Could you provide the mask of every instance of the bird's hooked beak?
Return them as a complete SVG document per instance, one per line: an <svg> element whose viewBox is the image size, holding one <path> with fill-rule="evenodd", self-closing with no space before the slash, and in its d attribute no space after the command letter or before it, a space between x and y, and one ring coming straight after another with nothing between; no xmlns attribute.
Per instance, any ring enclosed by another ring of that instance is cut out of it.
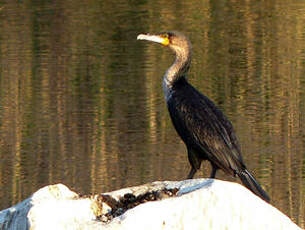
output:
<svg viewBox="0 0 305 230"><path fill-rule="evenodd" d="M159 43L165 46L169 45L169 43L170 43L168 38L167 37L163 37L158 35L142 34L140 34L137 36L137 40L145 40L154 42Z"/></svg>

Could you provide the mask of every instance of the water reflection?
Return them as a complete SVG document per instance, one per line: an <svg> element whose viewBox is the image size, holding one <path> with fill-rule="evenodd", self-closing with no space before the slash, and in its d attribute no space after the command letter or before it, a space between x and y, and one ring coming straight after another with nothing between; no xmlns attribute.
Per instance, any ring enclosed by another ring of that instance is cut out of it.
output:
<svg viewBox="0 0 305 230"><path fill-rule="evenodd" d="M246 2L241 1L215 2L189 1L185 2L165 1L152 2L94 1L87 3L80 1L18 3L11 1L0 6L0 141L0 209L8 207L27 197L43 185L62 182L79 192L86 193L107 191L157 180L183 180L189 169L185 148L173 129L165 106L161 84L161 77L173 59L172 54L157 46L136 42L137 33L162 31L168 29L182 30L190 37L194 49L192 67L189 76L191 82L218 104L233 122L242 146L245 162L271 196L273 204L292 218L295 222L304 227L305 208L304 203L305 176L304 131L305 117L304 72L305 44L303 4L292 1ZM205 164L198 177L209 175L209 164ZM220 173L219 178L233 180Z"/></svg>

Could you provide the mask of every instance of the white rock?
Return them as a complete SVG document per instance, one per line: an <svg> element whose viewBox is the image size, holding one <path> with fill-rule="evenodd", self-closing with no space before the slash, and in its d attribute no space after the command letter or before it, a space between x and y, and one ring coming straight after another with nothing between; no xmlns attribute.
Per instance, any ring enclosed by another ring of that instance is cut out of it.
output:
<svg viewBox="0 0 305 230"><path fill-rule="evenodd" d="M37 191L33 196L11 208L4 210L0 212L0 229L30 229L34 230L47 229L95 229L99 228L110 229L130 229L134 230L139 229L144 230L157 229L215 229L219 230L224 229L230 230L245 229L249 230L254 229L286 229L301 229L286 216L278 210L261 199L244 187L235 183L209 179L196 179L177 182L154 182L150 184L118 190L107 194L117 199L127 193L132 193L135 195L143 194L149 191L156 191L165 188L179 188L178 196L157 201L144 203L134 208L129 210L122 215L114 219L108 225L96 220L96 200L87 198L81 198L76 194L63 185L59 184L45 187Z"/></svg>
<svg viewBox="0 0 305 230"><path fill-rule="evenodd" d="M71 226L80 226L86 222L84 221L90 221L95 218L95 216L91 208L92 201L89 199L78 199L79 197L77 194L71 191L65 186L61 184L57 184L44 187L36 192L29 198L18 204L10 208L0 212L0 229L20 230L27 229L71 229L67 228L71 223Z"/></svg>

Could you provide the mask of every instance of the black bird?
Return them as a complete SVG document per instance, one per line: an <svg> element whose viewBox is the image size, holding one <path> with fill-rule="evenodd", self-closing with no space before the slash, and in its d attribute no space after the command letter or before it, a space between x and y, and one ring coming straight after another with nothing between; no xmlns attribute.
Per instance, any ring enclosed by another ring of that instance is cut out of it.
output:
<svg viewBox="0 0 305 230"><path fill-rule="evenodd" d="M183 34L173 31L156 34L142 34L138 35L137 39L150 41L158 43L170 48L175 54L175 61L166 72L163 79L163 88L168 109L174 126L187 148L189 161L191 165L191 169L188 175L189 179L193 177L196 172L200 167L203 160L209 160L212 166L212 171L210 177L214 178L218 169L222 169L224 172L233 176L239 176L243 184L254 193L269 203L270 198L247 169L244 163L241 153L240 146L231 123L212 101L195 89L186 79L186 74L190 67L191 59L191 43Z"/></svg>

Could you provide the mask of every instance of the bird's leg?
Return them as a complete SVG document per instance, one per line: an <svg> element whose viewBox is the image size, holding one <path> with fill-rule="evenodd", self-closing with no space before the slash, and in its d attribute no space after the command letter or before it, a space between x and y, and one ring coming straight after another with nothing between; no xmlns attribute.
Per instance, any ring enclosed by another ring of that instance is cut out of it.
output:
<svg viewBox="0 0 305 230"><path fill-rule="evenodd" d="M187 177L187 179L192 179L197 170L196 169L192 167Z"/></svg>
<svg viewBox="0 0 305 230"><path fill-rule="evenodd" d="M217 169L217 166L216 168L213 164L212 167L212 169L211 173L210 178L215 178Z"/></svg>
<svg viewBox="0 0 305 230"><path fill-rule="evenodd" d="M192 179L197 170L200 169L201 164L202 160L202 159L199 158L197 153L191 148L188 147L187 150L188 148L188 157L191 167L192 167L188 175L187 179Z"/></svg>

